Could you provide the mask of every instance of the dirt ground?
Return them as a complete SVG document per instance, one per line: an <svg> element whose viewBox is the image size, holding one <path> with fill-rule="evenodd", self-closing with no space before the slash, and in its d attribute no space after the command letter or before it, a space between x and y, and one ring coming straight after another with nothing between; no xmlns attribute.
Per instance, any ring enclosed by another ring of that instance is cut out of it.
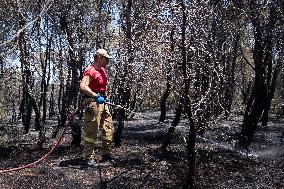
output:
<svg viewBox="0 0 284 189"><path fill-rule="evenodd" d="M59 147L44 161L30 168L25 169L10 173L0 174L0 185L1 189L31 188L74 189L86 188L90 189L105 188L121 189L128 188L142 189L181 188L186 176L186 151L184 138L187 132L188 124L184 119L176 129L175 136L169 152L165 153L159 148L173 115L169 115L165 123L158 123L159 112L144 112L130 120L125 122L125 127L122 146L113 149L114 160L107 164L98 164L92 168L87 168L81 165L78 159L81 155L80 149L70 149L70 134L67 133ZM198 136L196 146L196 169L195 188L267 188L276 189L284 188L284 145L282 133L284 128L282 119L272 119L266 127L260 127L257 131L250 152L246 153L235 149L236 135L239 130L241 122L241 117L233 117L228 120L216 120L202 136ZM56 139L50 139L43 149L38 149L33 141L38 136L34 130L24 137L20 132L18 122L9 127L9 123L1 123L0 128L0 164L0 170L23 165L30 163L45 155L50 149ZM49 119L48 128L54 127L56 123ZM100 154L100 142L97 151L98 157Z"/></svg>

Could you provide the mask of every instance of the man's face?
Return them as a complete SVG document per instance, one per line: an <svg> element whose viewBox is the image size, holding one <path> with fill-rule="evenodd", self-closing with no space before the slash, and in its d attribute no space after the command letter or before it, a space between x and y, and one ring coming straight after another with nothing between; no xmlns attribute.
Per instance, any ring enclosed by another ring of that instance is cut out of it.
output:
<svg viewBox="0 0 284 189"><path fill-rule="evenodd" d="M109 62L109 58L103 57L104 56L100 56L100 59L103 66L106 66Z"/></svg>

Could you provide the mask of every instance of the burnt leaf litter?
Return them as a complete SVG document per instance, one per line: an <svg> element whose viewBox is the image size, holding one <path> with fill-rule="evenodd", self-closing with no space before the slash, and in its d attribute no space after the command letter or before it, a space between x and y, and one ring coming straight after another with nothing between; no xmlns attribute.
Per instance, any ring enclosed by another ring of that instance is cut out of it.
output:
<svg viewBox="0 0 284 189"><path fill-rule="evenodd" d="M183 119L177 127L174 138L167 152L159 149L174 114L169 114L165 123L158 123L159 112L148 111L140 114L132 119L125 122L125 127L122 146L113 148L113 160L106 163L96 163L92 169L83 165L81 155L82 148L76 148L70 147L70 133L67 133L59 147L44 161L32 167L21 170L0 175L0 183L1 189L28 188L79 189L120 188L151 189L170 188L174 189L181 188L186 176L186 153L185 138L188 128L188 121ZM198 135L196 143L196 167L195 188L267 188L276 189L284 188L284 145L283 126L284 120L280 118L272 119L265 127L259 126L249 151L236 150L235 146L242 119L241 117L232 117L227 120L220 119L211 124L203 135ZM20 123L9 124L5 123L0 124L1 132L0 153L1 170L28 164L44 156L50 149L55 141L51 137L52 128L56 126L56 122L49 119L50 123L46 128L47 141L43 148L38 148L35 143L37 133L33 130L27 135L22 135ZM100 157L100 142L96 154Z"/></svg>

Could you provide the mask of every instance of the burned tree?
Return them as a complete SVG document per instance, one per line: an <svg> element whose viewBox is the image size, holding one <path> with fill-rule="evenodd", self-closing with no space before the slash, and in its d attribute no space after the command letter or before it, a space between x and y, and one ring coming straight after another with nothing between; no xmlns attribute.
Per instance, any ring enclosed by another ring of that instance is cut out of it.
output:
<svg viewBox="0 0 284 189"><path fill-rule="evenodd" d="M117 90L117 98L115 101L127 108L129 108L130 102L131 91L130 86L130 77L131 73L130 65L131 65L133 61L132 42L132 23L131 19L132 9L133 4L132 0L128 0L127 3L126 7L124 11L123 16L125 19L126 23L123 27L125 31L127 48L127 64L124 64L123 71L123 72L119 77L118 82L119 82ZM126 118L126 113L124 109L120 109L118 110L117 111L117 117L118 125L117 129L116 129L113 137L115 145L116 146L120 146L121 144L121 138L124 127L124 121Z"/></svg>
<svg viewBox="0 0 284 189"><path fill-rule="evenodd" d="M171 82L172 76L172 71L171 64L173 61L172 57L169 57L168 62L166 65L166 89L163 94L160 102L160 106L161 112L160 116L159 121L162 122L165 120L166 116L167 107L166 106L167 99L170 94L172 86ZM174 52L174 32L175 30L173 26L171 33L170 34L170 52Z"/></svg>
<svg viewBox="0 0 284 189"><path fill-rule="evenodd" d="M239 141L238 145L242 148L248 149L248 148L252 142L254 134L257 128L258 123L263 114L263 124L265 125L268 119L268 111L270 107L274 92L275 88L275 81L277 77L279 70L279 65L275 62L276 54L282 51L282 45L280 48L276 48L275 44L277 40L276 39L277 35L275 35L276 30L283 31L278 23L282 20L280 19L280 15L284 15L276 8L281 5L274 1L265 6L267 7L261 8L262 5L252 1L249 4L249 9L250 21L252 25L253 29L253 37L254 41L253 46L254 79L254 83L247 102Z"/></svg>

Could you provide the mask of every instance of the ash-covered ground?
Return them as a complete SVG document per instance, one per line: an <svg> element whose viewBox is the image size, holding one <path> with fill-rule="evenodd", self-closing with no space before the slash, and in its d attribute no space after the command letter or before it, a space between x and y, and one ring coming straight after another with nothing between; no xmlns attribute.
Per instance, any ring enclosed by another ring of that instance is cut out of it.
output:
<svg viewBox="0 0 284 189"><path fill-rule="evenodd" d="M30 168L8 173L0 174L0 188L5 189L28 188L41 189L45 188L60 189L88 189L107 188L120 189L129 188L142 189L181 188L186 176L186 144L185 140L188 129L188 123L186 119L182 120L178 126L168 152L161 151L160 147L165 137L165 133L173 118L173 113L169 115L164 123L158 123L159 112L147 111L136 115L132 120L126 120L121 147L113 148L113 161L106 164L98 164L92 168L86 168L76 161L81 155L81 149L70 148L70 132L68 132L59 147L44 161ZM242 117L231 117L227 120L217 120L209 126L204 134L197 137L196 146L196 167L195 188L266 188L276 189L284 188L284 138L283 134L284 126L284 119L271 119L267 127L258 128L249 152L240 151L235 149L235 144L237 140L236 134L240 131ZM4 122L0 123L0 169L3 170L27 164L35 161L45 155L50 149L56 140L51 138L52 129L56 127L56 120L48 120L46 126L47 142L41 150L36 145L37 132L33 131L23 136L20 122L14 123ZM100 142L96 153L100 156Z"/></svg>

